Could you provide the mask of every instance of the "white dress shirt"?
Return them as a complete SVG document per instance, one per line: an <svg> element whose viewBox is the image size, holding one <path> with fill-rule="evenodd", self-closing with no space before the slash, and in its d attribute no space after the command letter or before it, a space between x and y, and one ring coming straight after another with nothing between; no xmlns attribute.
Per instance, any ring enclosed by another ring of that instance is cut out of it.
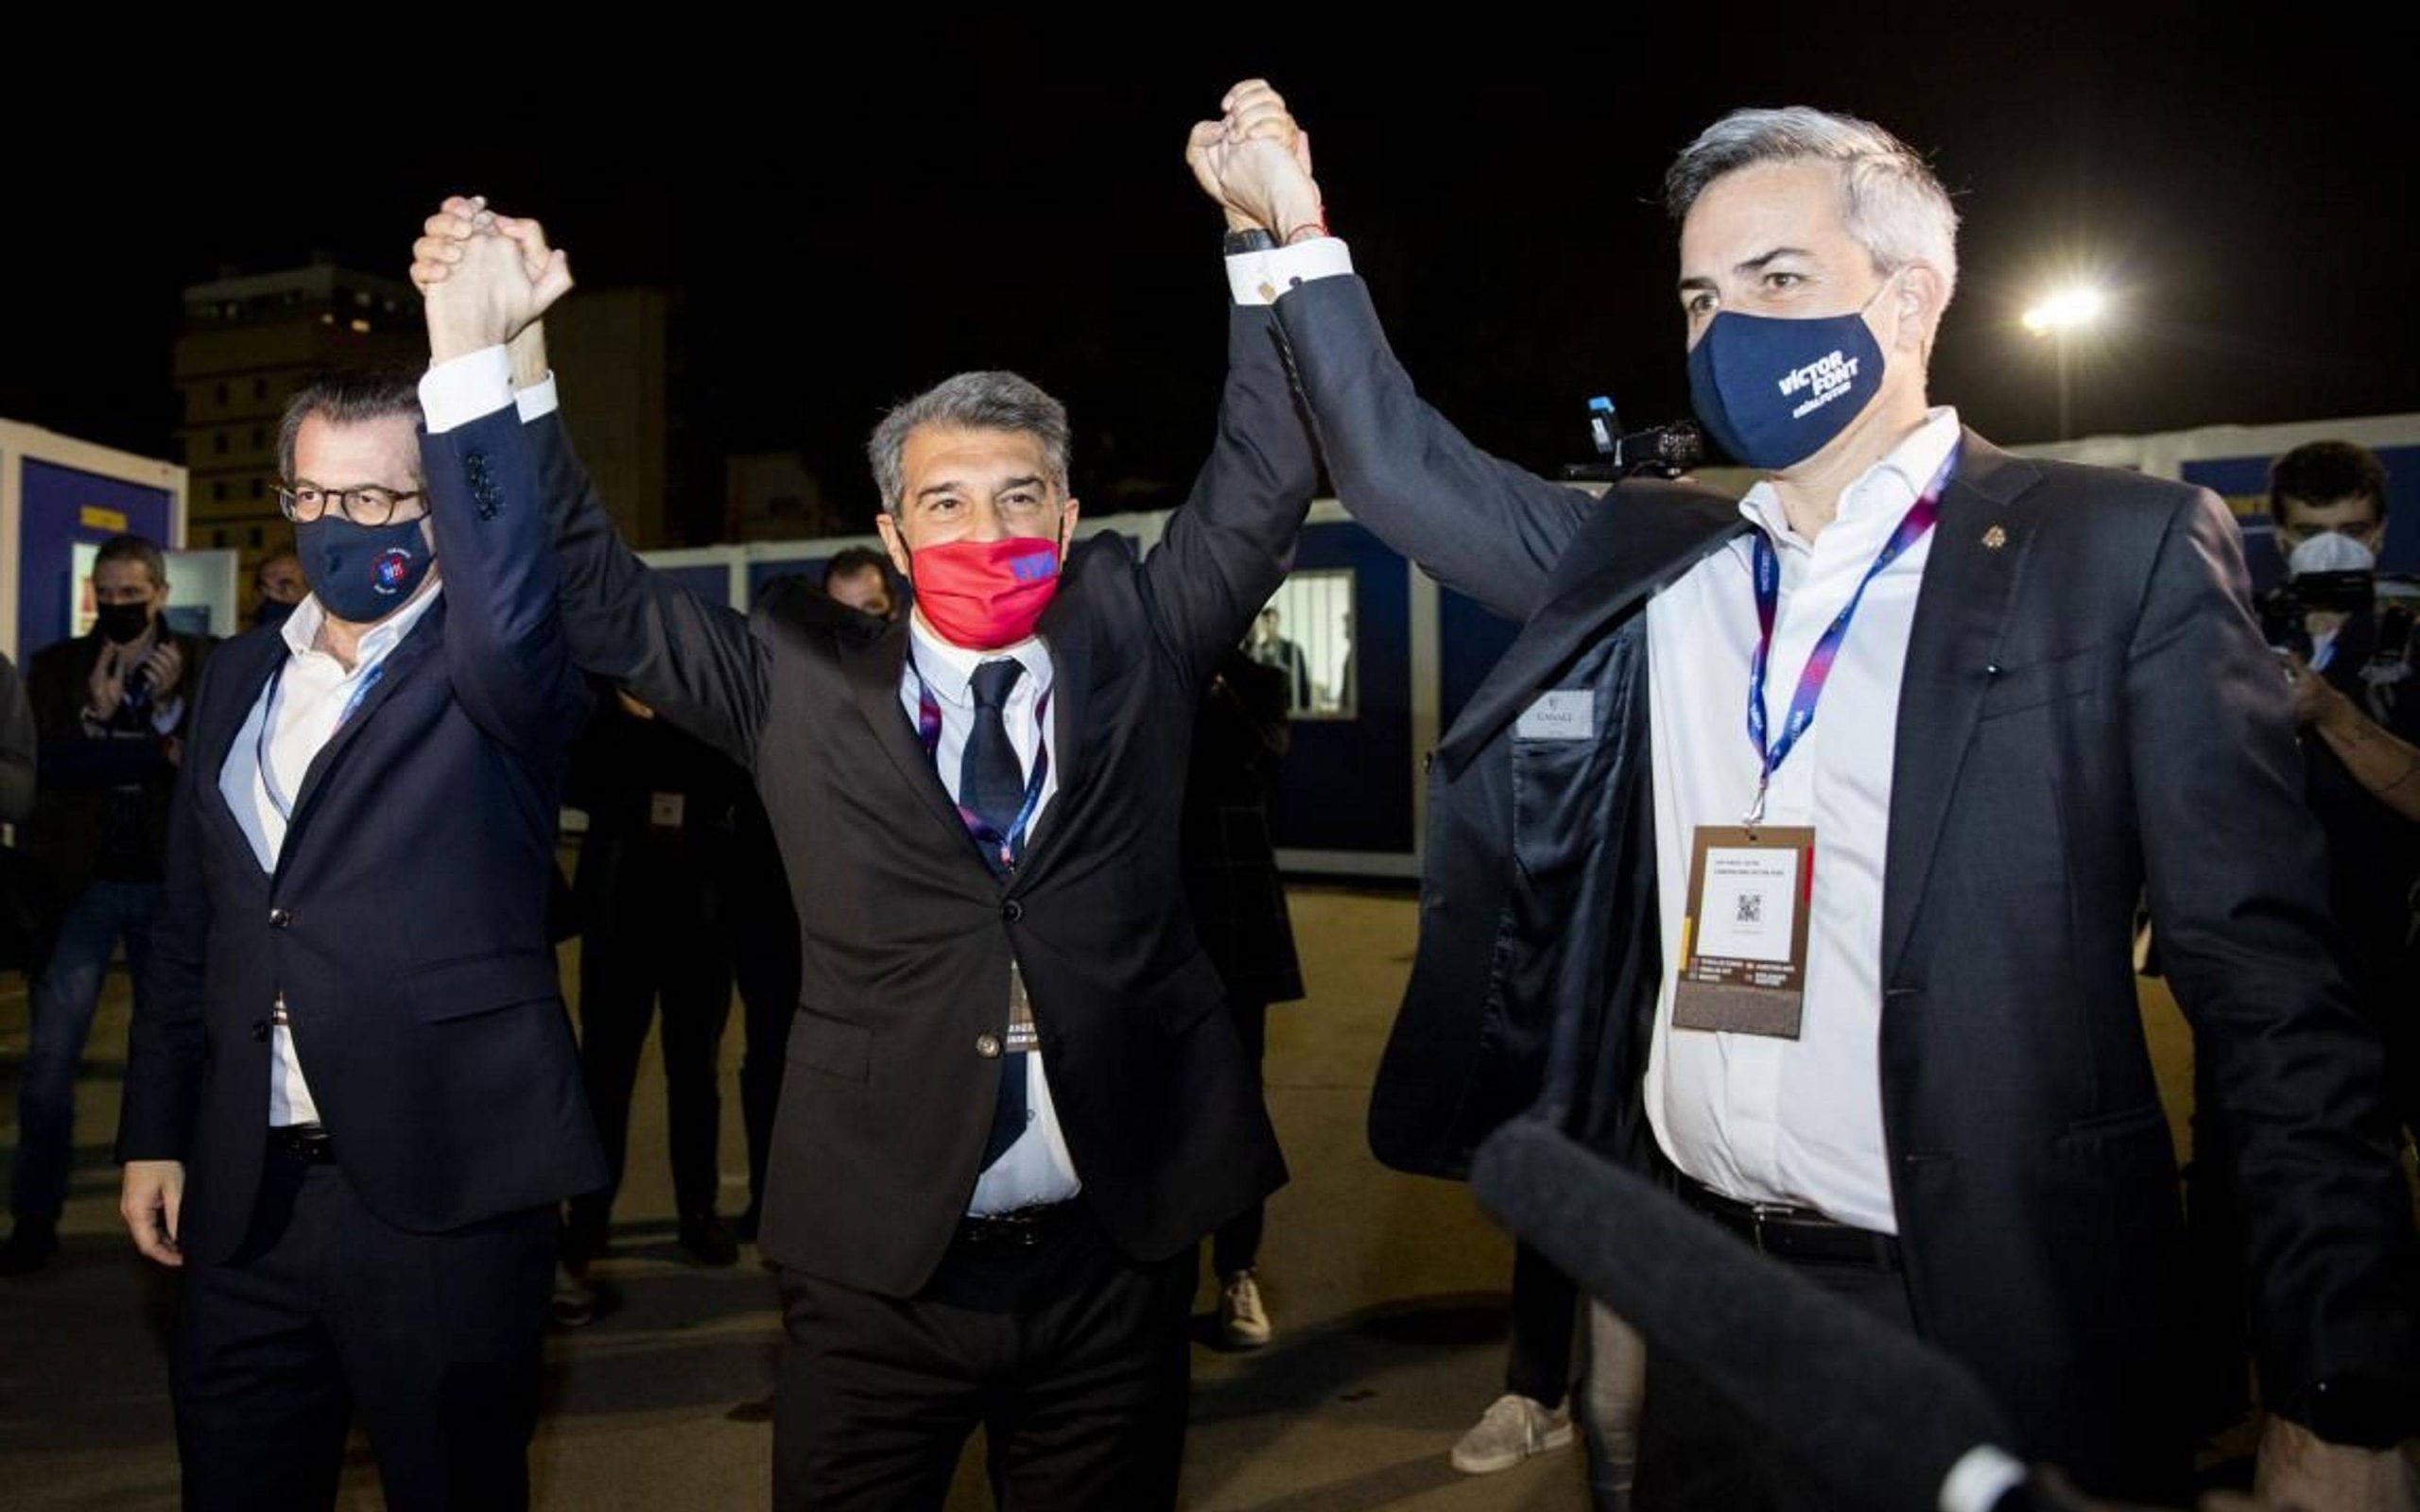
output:
<svg viewBox="0 0 2420 1512"><path fill-rule="evenodd" d="M1648 619L1656 850L1665 968L1646 1082L1646 1108L1662 1149L1688 1176L1733 1199L1809 1206L1839 1221L1879 1232L1896 1233L1882 1122L1878 1045L1883 891L1899 693L1918 593L1932 538L1928 531L1868 586L1810 725L1772 778L1764 822L1814 828L1815 863L1800 1039L1674 1029L1672 1008L1696 829L1739 824L1755 793L1761 765L1745 724L1751 663L1759 638L1750 541L1728 543L1649 602ZM1837 516L1811 542L1790 529L1770 483L1758 483L1739 507L1775 545L1782 576L1765 698L1769 730L1779 731L1810 652L1959 439L1957 413L1945 407L1842 492Z"/></svg>
<svg viewBox="0 0 2420 1512"><path fill-rule="evenodd" d="M941 712L942 725L936 754L937 773L953 802L959 801L961 764L975 712L970 679L981 663L1011 658L1026 669L1011 687L1003 710L1004 723L1021 764L1028 775L1038 756L1056 747L1047 721L1036 716L1054 676L1046 644L1032 636L993 651L973 651L943 641L918 611L910 610L910 663L903 669L900 701L912 728L920 714L919 673ZM1074 1197L1081 1188L1056 1116L1041 1054L1025 1054L1029 1119L1026 1131L979 1177L968 1211L977 1214L995 1214ZM1053 758L1046 774L1028 832L1028 845L1058 788L1058 764Z"/></svg>
<svg viewBox="0 0 2420 1512"><path fill-rule="evenodd" d="M219 774L220 789L264 871L275 872L295 799L310 766L389 655L439 596L442 585L432 576L424 592L362 634L351 669L315 644L326 614L315 594L302 601L280 627L289 655L256 701L232 745ZM270 1048L269 1122L272 1126L319 1122L319 1114L285 1019L287 1005L281 995L274 1013Z"/></svg>

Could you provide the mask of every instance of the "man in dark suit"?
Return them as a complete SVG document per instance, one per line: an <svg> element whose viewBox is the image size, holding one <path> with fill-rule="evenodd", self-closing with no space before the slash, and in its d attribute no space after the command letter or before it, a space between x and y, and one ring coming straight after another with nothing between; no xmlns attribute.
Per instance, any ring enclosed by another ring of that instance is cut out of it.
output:
<svg viewBox="0 0 2420 1512"><path fill-rule="evenodd" d="M239 637L210 663L173 812L151 992L133 1021L120 1139L126 1219L142 1252L185 1276L171 1376L189 1508L332 1506L348 1420L360 1409L390 1508L523 1505L560 1199L601 1185L605 1173L545 930L562 765L589 701L562 635L546 522L516 422L427 412L427 436L409 377L339 376L299 392L281 430L281 489L313 593L282 625ZM477 350L556 291L526 281L471 282L428 304L435 355Z"/></svg>
<svg viewBox="0 0 2420 1512"><path fill-rule="evenodd" d="M1696 408L1728 451L1769 475L1737 507L1686 487L1627 485L1601 504L1485 455L1422 403L1392 354L1300 156L1236 157L1205 186L1288 246L1233 260L1237 293L1270 299L1340 496L1361 520L1444 581L1526 627L1435 753L1422 949L1371 1115L1381 1157L1417 1171L1460 1172L1475 1138L1533 1097L1671 1180L1706 1215L1957 1356L1995 1391L2033 1454L2066 1464L2089 1490L2169 1496L2190 1468L2177 1383L2179 1232L2175 1165L2138 1015L2128 949L2133 904L2147 885L2172 981L2230 1112L2249 1236L2273 1495L2339 1507L2400 1471L2385 1449L2415 1429L2411 1218L2381 1091L2379 1049L2340 980L2278 665L2256 633L2232 519L2208 492L2132 474L2010 457L1926 402L1925 365L1955 280L1954 211L1923 160L1869 123L1799 110L1738 112L1704 133L1670 173ZM1805 1493L1674 1361L1650 1363L1639 1506L1799 1504ZM1231 96L1230 113L1268 120L1266 85Z"/></svg>
<svg viewBox="0 0 2420 1512"><path fill-rule="evenodd" d="M28 666L27 687L42 752L36 803L22 831L34 937L28 965L30 1038L18 1100L20 1137L10 1191L13 1231L0 1249L0 1276L37 1270L52 1257L71 1170L76 1077L112 958L123 941L140 1003L161 891L162 853L180 740L188 730L189 691L210 643L173 630L164 619L169 594L164 558L156 542L122 534L100 545L89 581L97 615L91 632L39 650Z"/></svg>
<svg viewBox="0 0 2420 1512"><path fill-rule="evenodd" d="M745 618L653 575L617 541L555 418L532 424L529 453L557 508L566 621L578 659L752 771L792 881L804 967L759 1244L781 1273L788 1344L775 1414L775 1502L785 1507L939 1507L967 1435L984 1424L998 1494L1011 1506L1149 1508L1173 1505L1184 1422L1194 1245L1282 1183L1284 1169L1220 989L1185 915L1176 842L1193 715L1215 665L1282 579L1315 483L1312 462L1265 311L1238 311L1230 322L1230 372L1215 451L1159 546L1140 561L1114 533L1076 543L1064 410L1012 373L963 373L893 410L870 443L892 561L916 588L912 615L887 623L797 589L770 593ZM451 201L416 251L415 278L445 278L476 217ZM498 220L499 229L538 252L530 223ZM484 403L502 414L513 398L493 383Z"/></svg>

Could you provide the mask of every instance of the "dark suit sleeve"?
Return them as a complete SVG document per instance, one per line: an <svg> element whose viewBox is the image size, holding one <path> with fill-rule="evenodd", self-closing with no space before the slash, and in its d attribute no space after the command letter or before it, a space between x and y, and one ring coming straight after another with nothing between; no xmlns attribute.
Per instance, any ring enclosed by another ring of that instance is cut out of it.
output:
<svg viewBox="0 0 2420 1512"><path fill-rule="evenodd" d="M1289 386L1268 309L1237 307L1231 310L1228 375L1220 408L1217 441L1185 504L1170 517L1161 542L1147 556L1141 570L1144 598L1155 630L1197 685L1206 680L1209 671L1283 581L1317 483L1316 458Z"/></svg>
<svg viewBox="0 0 2420 1512"><path fill-rule="evenodd" d="M23 822L32 809L37 782L37 754L39 740L30 706L15 666L4 656L0 656L0 823Z"/></svg>
<svg viewBox="0 0 2420 1512"><path fill-rule="evenodd" d="M2307 1421L2319 1382L2360 1381L2407 1393L2420 1385L2411 1291L2415 1253L2411 1200L2396 1160L2379 1041L2357 1010L2336 965L2320 833L2305 804L2286 687L2249 611L2247 582L2234 523L2216 496L2197 490L2169 521L2129 655L2127 730L2151 904L2168 976L2193 1027L2231 1135L2244 1215L2264 1398L2274 1410Z"/></svg>
<svg viewBox="0 0 2420 1512"><path fill-rule="evenodd" d="M558 604L556 561L549 548L549 519L534 459L510 404L465 424L420 438L438 553L448 602L444 651L452 688L473 719L493 738L526 754L555 761L576 736L589 698L572 663Z"/></svg>
<svg viewBox="0 0 2420 1512"><path fill-rule="evenodd" d="M179 771L169 811L164 852L162 903L152 922L146 973L130 1025L116 1155L118 1160L183 1160L196 1118L204 1061L205 948L211 922L211 905L201 870L199 830L199 804L208 797L203 784L217 779L212 763L191 750ZM210 669L205 668L190 700L188 719L210 695Z"/></svg>
<svg viewBox="0 0 2420 1512"><path fill-rule="evenodd" d="M769 700L768 651L737 611L697 596L648 567L619 539L557 410L531 421L525 430L536 455L554 530L562 620L577 666L616 682L666 718L752 771L756 738Z"/></svg>
<svg viewBox="0 0 2420 1512"><path fill-rule="evenodd" d="M1563 551L1597 505L1585 492L1548 482L1479 450L1420 397L1388 343L1364 284L1358 277L1340 276L1306 282L1283 295L1274 307L1330 477L1346 507L1382 540L1441 582L1507 618L1525 623L1543 602L1548 578Z"/></svg>

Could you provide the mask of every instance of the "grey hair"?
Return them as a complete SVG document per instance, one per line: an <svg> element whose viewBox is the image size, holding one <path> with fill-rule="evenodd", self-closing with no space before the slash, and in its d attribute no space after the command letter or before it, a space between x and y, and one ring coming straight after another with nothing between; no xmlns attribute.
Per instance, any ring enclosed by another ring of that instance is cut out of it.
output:
<svg viewBox="0 0 2420 1512"><path fill-rule="evenodd" d="M874 430L868 443L868 457L886 510L896 518L905 505L904 450L908 435L920 425L1007 431L1031 435L1042 443L1050 482L1064 494L1068 479L1070 435L1065 406L1037 386L1014 372L992 370L961 372L892 408Z"/></svg>
<svg viewBox="0 0 2420 1512"><path fill-rule="evenodd" d="M416 374L402 368L337 369L315 375L288 399L281 421L278 438L278 460L282 479L294 481L297 440L303 422L316 414L337 425L355 425L385 419L408 417L417 424L424 421ZM421 476L418 447L413 448L412 469L416 479Z"/></svg>
<svg viewBox="0 0 2420 1512"><path fill-rule="evenodd" d="M1931 266L1943 276L1945 307L1957 284L1956 237L1959 217L1943 184L1922 156L1880 126L1858 118L1801 106L1779 109L1738 109L1709 127L1676 158L1663 180L1666 208L1678 223L1715 180L1735 171L1759 163L1824 161L1839 165L1844 198L1843 217L1847 228L1886 275L1917 261Z"/></svg>

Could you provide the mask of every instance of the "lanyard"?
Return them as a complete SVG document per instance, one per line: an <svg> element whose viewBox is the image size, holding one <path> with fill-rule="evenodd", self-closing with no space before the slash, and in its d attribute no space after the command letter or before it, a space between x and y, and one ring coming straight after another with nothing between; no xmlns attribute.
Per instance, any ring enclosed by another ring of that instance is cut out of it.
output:
<svg viewBox="0 0 2420 1512"><path fill-rule="evenodd" d="M267 691L265 708L255 742L256 763L264 791L283 821L291 822L292 809L289 800L280 790L269 761L268 745L275 723L284 673L288 663L282 660L274 670ZM366 671L344 706L328 738L333 740L382 678L387 664L383 658Z"/></svg>
<svg viewBox="0 0 2420 1512"><path fill-rule="evenodd" d="M1017 815L1005 836L962 800L956 804L961 819L977 843L995 857L1003 870L1012 871L1021 854L1027 832L1039 808L1048 770L1047 740L1037 738L1035 761ZM929 759L935 760L938 774L938 755L942 725L942 711L911 651L907 661L918 689L918 736ZM1034 716L1038 730L1046 730L1050 693L1046 689L1038 698Z"/></svg>
<svg viewBox="0 0 2420 1512"><path fill-rule="evenodd" d="M1747 712L1748 733L1762 764L1755 799L1744 821L1750 828L1761 823L1771 779L1814 720L1817 706L1868 585L1925 535L1938 520L1941 496L1955 470L1961 448L1954 446L1935 475L1889 538L1845 604L1811 648L1778 736L1769 739L1765 697L1770 659L1777 615L1780 574L1779 558L1764 530L1754 535L1754 593L1761 636L1752 662Z"/></svg>

